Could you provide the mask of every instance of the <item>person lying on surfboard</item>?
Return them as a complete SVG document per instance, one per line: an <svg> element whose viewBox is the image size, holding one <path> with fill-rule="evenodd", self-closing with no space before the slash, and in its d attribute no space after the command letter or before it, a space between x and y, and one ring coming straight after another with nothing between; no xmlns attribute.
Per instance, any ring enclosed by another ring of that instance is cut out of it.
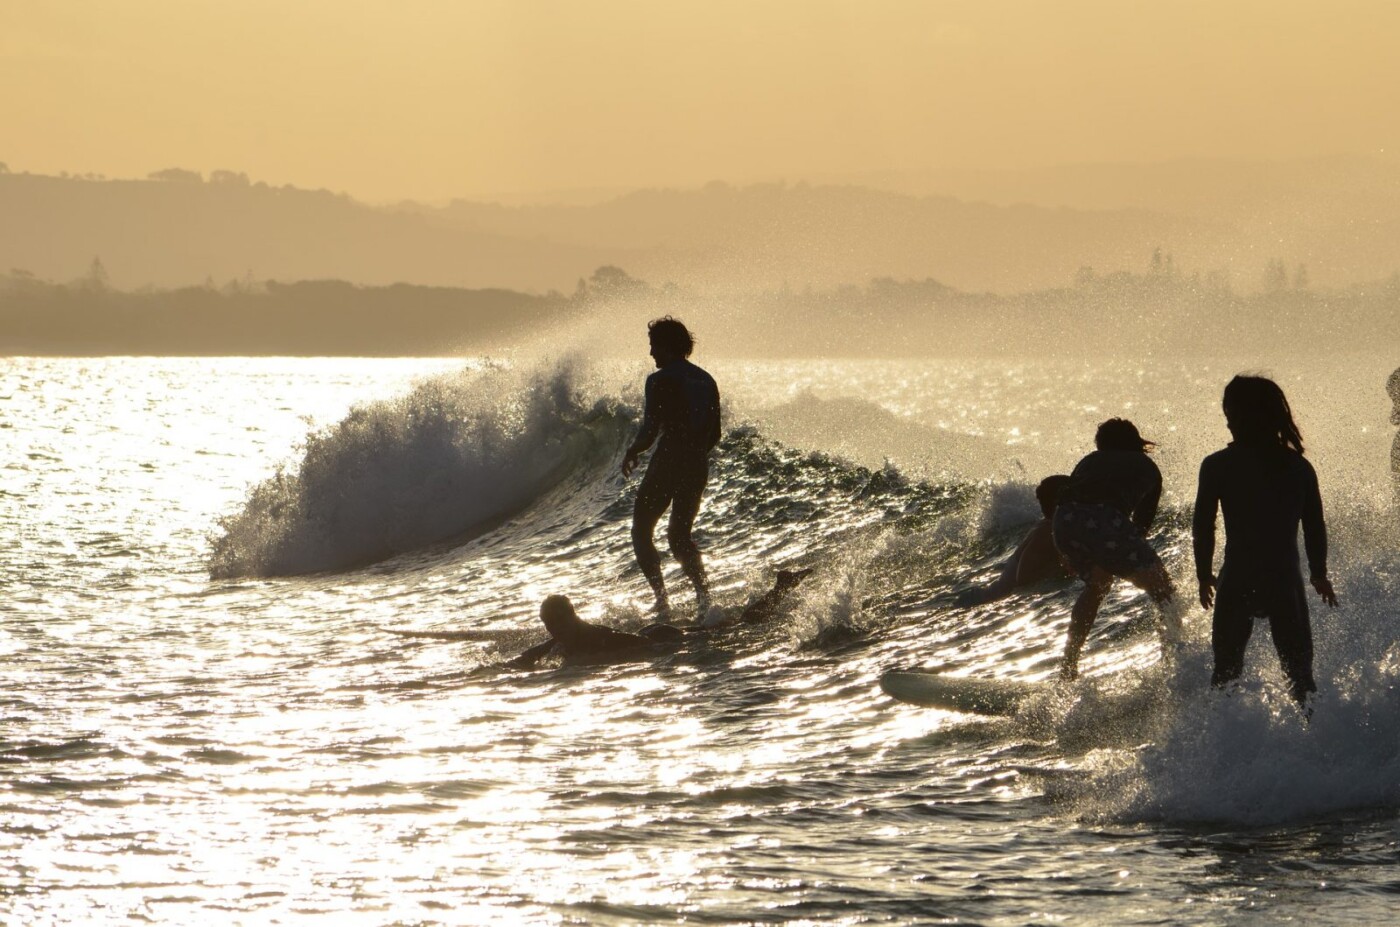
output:
<svg viewBox="0 0 1400 927"><path fill-rule="evenodd" d="M580 618L570 600L564 595L551 595L541 604L540 617L551 639L528 649L504 665L512 668L529 669L545 657L552 654L568 662L582 663L597 662L638 655L659 645L672 644L682 640L685 632L675 626L664 624L649 625L636 634L589 623Z"/></svg>
<svg viewBox="0 0 1400 927"><path fill-rule="evenodd" d="M1058 474L1043 479L1034 491L1044 517L1035 525L1005 564L996 580L985 586L971 588L959 594L955 603L961 608L989 603L1009 596L1018 588L1053 579L1064 579L1070 576L1053 542L1052 525L1059 494L1070 482L1070 476Z"/></svg>
<svg viewBox="0 0 1400 927"><path fill-rule="evenodd" d="M504 664L510 668L529 669L551 653L571 662L600 662L612 658L624 658L655 650L660 646L680 644L688 634L702 633L709 628L681 628L671 624L659 623L648 625L633 633L592 624L582 620L569 599L562 595L551 595L541 604L541 620L550 634L550 639L528 649ZM778 571L774 587L747 605L740 614L737 623L753 625L768 622L785 612L796 588L814 570L804 569Z"/></svg>

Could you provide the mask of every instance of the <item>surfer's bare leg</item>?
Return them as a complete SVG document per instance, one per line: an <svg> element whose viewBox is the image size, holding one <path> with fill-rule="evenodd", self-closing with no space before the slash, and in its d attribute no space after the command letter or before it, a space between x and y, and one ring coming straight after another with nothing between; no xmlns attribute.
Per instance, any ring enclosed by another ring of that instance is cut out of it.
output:
<svg viewBox="0 0 1400 927"><path fill-rule="evenodd" d="M637 493L631 534L635 557L655 596L658 615L664 617L670 612L669 600L662 571L660 557L654 542L655 527L671 501L670 496L663 492L651 479L650 470Z"/></svg>
<svg viewBox="0 0 1400 927"><path fill-rule="evenodd" d="M1077 678L1080 654L1096 618L1102 601L1113 581L1113 576L1096 566L1090 574L1083 590L1072 608L1071 617L1060 674L1061 679L1070 680Z"/></svg>
<svg viewBox="0 0 1400 927"><path fill-rule="evenodd" d="M1164 660L1174 659L1176 646L1180 644L1183 636L1180 610L1174 606L1175 592L1171 579L1163 564L1159 562L1126 577L1133 585L1147 593L1157 605L1157 629Z"/></svg>
<svg viewBox="0 0 1400 927"><path fill-rule="evenodd" d="M703 618L712 603L701 551L692 536L693 521L697 516L704 487L703 482L697 487L686 487L684 491L678 492L672 503L667 530L669 549L694 587L697 601L698 618Z"/></svg>
<svg viewBox="0 0 1400 927"><path fill-rule="evenodd" d="M1160 604L1172 600L1175 594L1174 587L1164 565L1159 562L1147 568L1131 574L1126 577L1131 583L1149 594L1153 601Z"/></svg>

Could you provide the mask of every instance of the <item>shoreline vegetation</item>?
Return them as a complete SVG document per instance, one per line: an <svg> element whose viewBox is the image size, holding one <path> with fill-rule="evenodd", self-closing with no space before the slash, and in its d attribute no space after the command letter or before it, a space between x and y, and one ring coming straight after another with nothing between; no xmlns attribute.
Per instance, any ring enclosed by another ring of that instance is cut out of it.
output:
<svg viewBox="0 0 1400 927"><path fill-rule="evenodd" d="M1127 351L1147 357L1161 350L1203 355L1242 349L1298 353L1400 343L1400 272L1374 284L1335 290L1311 290L1304 271L1270 263L1262 291L1240 295L1221 277L1184 273L1158 250L1143 273L1098 274L1085 266L1066 287L1008 295L963 292L935 281L881 279L823 290L771 290L718 298L669 283L656 287L612 265L598 268L569 295L411 285L362 286L339 280L285 281L243 279L172 289L119 290L110 285L102 261L94 259L85 276L67 283L46 282L21 269L0 275L0 356L451 356L503 348L571 319L609 322L670 313L697 322L709 351L766 356L1069 355Z"/></svg>

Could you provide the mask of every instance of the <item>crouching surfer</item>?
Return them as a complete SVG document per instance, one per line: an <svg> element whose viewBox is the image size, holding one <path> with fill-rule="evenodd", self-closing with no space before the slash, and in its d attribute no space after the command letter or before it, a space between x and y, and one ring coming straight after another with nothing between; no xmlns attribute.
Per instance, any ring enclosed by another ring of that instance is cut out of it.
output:
<svg viewBox="0 0 1400 927"><path fill-rule="evenodd" d="M1122 577L1146 592L1160 607L1172 599L1175 591L1163 564L1144 536L1155 518L1162 489L1161 472L1148 456L1155 443L1142 438L1133 422L1114 418L1101 423L1095 435L1096 450L1080 460L1070 475L1070 482L1061 492L1052 527L1054 544L1066 562L1086 583L1073 606L1060 675L1065 681L1077 678L1080 653L1095 621L1101 603L1116 577ZM1178 617L1165 609L1159 609L1159 630L1165 647L1179 636Z"/></svg>
<svg viewBox="0 0 1400 927"><path fill-rule="evenodd" d="M512 668L531 669L538 661L551 654L573 663L590 663L643 656L661 646L679 643L685 635L681 629L665 624L649 625L636 634L589 623L580 618L570 600L564 595L551 595L542 602L540 613L541 620L550 635L550 639L525 651L504 665Z"/></svg>

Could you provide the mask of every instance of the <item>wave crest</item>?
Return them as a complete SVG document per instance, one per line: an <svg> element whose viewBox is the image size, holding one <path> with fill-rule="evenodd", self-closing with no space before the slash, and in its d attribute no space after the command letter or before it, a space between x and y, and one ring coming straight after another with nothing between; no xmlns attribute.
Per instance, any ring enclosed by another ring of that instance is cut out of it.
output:
<svg viewBox="0 0 1400 927"><path fill-rule="evenodd" d="M627 410L601 402L588 407L576 387L573 366L565 365L547 372L531 373L496 367L441 375L422 381L406 396L355 407L338 424L307 436L301 460L252 488L241 511L220 521L221 534L211 540L210 576L282 576L348 569L480 532L525 507L578 467L603 463L616 453L633 416Z"/></svg>

